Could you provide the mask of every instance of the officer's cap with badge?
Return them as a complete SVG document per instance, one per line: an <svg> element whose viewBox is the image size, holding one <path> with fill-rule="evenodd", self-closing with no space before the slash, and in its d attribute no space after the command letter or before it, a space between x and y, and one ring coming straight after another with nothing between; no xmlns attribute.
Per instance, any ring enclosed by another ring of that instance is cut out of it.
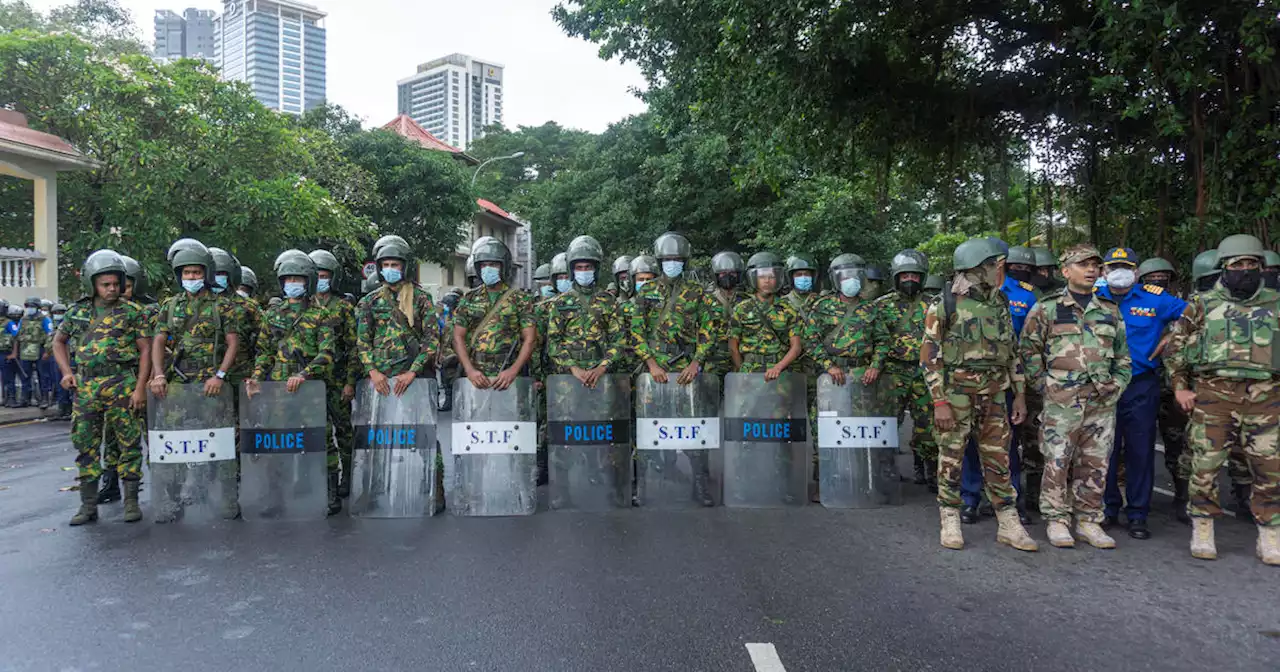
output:
<svg viewBox="0 0 1280 672"><path fill-rule="evenodd" d="M1109 266L1118 265L1124 265L1136 268L1138 264L1138 258L1135 252L1131 248L1121 247L1116 247L1109 250L1103 260L1105 264Z"/></svg>

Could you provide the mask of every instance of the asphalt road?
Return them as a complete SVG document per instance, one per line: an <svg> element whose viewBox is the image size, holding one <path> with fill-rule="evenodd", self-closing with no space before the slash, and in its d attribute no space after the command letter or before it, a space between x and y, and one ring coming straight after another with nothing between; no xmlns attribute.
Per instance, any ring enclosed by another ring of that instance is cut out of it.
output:
<svg viewBox="0 0 1280 672"><path fill-rule="evenodd" d="M1272 670L1280 669L1280 569L1263 567L1253 556L1253 527L1230 519L1219 523L1218 562L1196 561L1187 552L1189 529L1167 520L1168 499L1158 497L1151 541L1137 542L1120 533L1117 551L1051 549L1028 555L996 545L994 520L966 527L966 551L946 551L937 544L937 512L925 490L911 486L906 506L872 511L774 510L621 511L610 514L542 513L523 519L466 519L445 515L422 521L353 520L344 516L310 524L220 523L205 526L122 523L120 503L102 508L102 522L76 530L65 525L77 504L77 493L58 491L73 482L66 424L37 423L0 429L0 670L551 670L555 671L648 670Z"/></svg>

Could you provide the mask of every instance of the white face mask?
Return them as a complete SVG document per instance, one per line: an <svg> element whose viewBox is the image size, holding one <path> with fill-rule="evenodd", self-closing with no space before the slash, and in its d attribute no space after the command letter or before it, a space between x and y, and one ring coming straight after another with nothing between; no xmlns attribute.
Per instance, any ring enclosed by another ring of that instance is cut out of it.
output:
<svg viewBox="0 0 1280 672"><path fill-rule="evenodd" d="M678 277L682 274L684 267L684 262L676 260L669 260L667 261L662 261L661 266L663 273L666 277L673 278Z"/></svg>
<svg viewBox="0 0 1280 672"><path fill-rule="evenodd" d="M579 286L588 287L592 286L594 284L595 276L595 271L578 271L574 270L574 280Z"/></svg>
<svg viewBox="0 0 1280 672"><path fill-rule="evenodd" d="M856 277L845 278L841 280L840 285L841 293L846 297L852 298L857 296L860 292L862 288L862 284L860 278Z"/></svg>
<svg viewBox="0 0 1280 672"><path fill-rule="evenodd" d="M1107 285L1122 290L1132 287L1136 280L1136 275L1134 270L1122 267L1113 269L1107 272L1106 277Z"/></svg>

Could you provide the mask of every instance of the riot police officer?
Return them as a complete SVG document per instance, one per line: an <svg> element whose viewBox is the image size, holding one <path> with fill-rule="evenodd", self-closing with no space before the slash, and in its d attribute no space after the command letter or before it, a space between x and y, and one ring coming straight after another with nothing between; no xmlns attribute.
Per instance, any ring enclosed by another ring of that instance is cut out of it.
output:
<svg viewBox="0 0 1280 672"><path fill-rule="evenodd" d="M553 256L551 263L551 275L553 285L557 294L569 291L572 287L572 281L570 277L566 253L560 252Z"/></svg>
<svg viewBox="0 0 1280 672"><path fill-rule="evenodd" d="M247 266L241 266L240 281L240 285L237 291L242 298L257 302L255 297L258 291L259 284L255 272Z"/></svg>
<svg viewBox="0 0 1280 672"><path fill-rule="evenodd" d="M1031 280L1031 284L1042 293L1053 291L1061 287L1062 283L1060 277L1058 262L1057 258L1050 249L1042 247L1033 248L1035 260L1035 274Z"/></svg>
<svg viewBox="0 0 1280 672"><path fill-rule="evenodd" d="M477 242L472 252L476 274L483 285L462 298L455 314L454 348L465 375L477 389L505 390L512 384L529 362L537 343L536 325L531 297L508 284L512 273L510 252L500 240ZM558 269L553 260L553 278Z"/></svg>
<svg viewBox="0 0 1280 672"><path fill-rule="evenodd" d="M728 328L729 351L736 371L744 373L764 373L766 380L775 380L802 355L801 334L804 321L789 301L776 300L777 291L784 285L784 264L773 252L758 252L747 261L747 277L754 294L734 306Z"/></svg>
<svg viewBox="0 0 1280 672"><path fill-rule="evenodd" d="M1161 366L1159 370L1161 384L1159 408L1157 418L1157 427L1164 446L1164 463L1174 483L1173 514L1177 520L1189 525L1192 521L1187 513L1190 461L1190 455L1187 445L1186 429L1189 419L1178 404L1174 395L1167 368ZM1170 261L1157 257L1152 257L1142 262L1137 269L1138 282L1143 285L1157 287L1171 294L1174 289L1173 284L1178 274ZM1172 333L1167 333L1152 353L1153 360L1161 355Z"/></svg>
<svg viewBox="0 0 1280 672"><path fill-rule="evenodd" d="M784 296L791 306L800 316L802 320L807 320L808 314L820 295L820 284L818 276L818 266L811 256L804 254L796 254L787 258L786 265L786 281L784 289L791 289Z"/></svg>
<svg viewBox="0 0 1280 672"><path fill-rule="evenodd" d="M16 346L23 310L21 306L4 304L4 312L0 317L0 386L3 390L3 405L7 408L17 408L18 404L16 383L20 373L17 356Z"/></svg>
<svg viewBox="0 0 1280 672"><path fill-rule="evenodd" d="M46 336L43 317L40 312L40 299L36 297L29 297L25 300L23 313L14 346L13 352L19 368L19 373L23 386L23 390L19 398L18 407L29 407L34 394L38 404L43 400L35 392L39 376L39 363L42 358Z"/></svg>
<svg viewBox="0 0 1280 672"><path fill-rule="evenodd" d="M330 473L340 466L340 477L337 489L338 496L345 499L350 493L353 464L352 459L354 436L352 424L351 403L355 395L355 385L359 377L360 364L356 351L358 330L355 309L334 292L341 279L341 266L337 258L328 250L314 250L308 255L315 265L317 273L317 286L312 303L326 312L335 340L334 364L325 378L328 420L338 447L337 455L338 465L328 464ZM430 323L422 325L429 330Z"/></svg>
<svg viewBox="0 0 1280 672"><path fill-rule="evenodd" d="M629 255L623 255L616 258L612 265L613 281L610 285L609 292L617 301L624 301L630 298L632 290L629 267L634 258Z"/></svg>
<svg viewBox="0 0 1280 672"><path fill-rule="evenodd" d="M551 266L548 262L538 266L535 271L533 277L536 295L534 300L545 300L554 297L556 293L551 274Z"/></svg>
<svg viewBox="0 0 1280 672"><path fill-rule="evenodd" d="M865 279L863 290L862 298L868 301L872 301L878 298L884 293L884 284L887 278L886 268L879 264L873 264L865 268Z"/></svg>
<svg viewBox="0 0 1280 672"><path fill-rule="evenodd" d="M1194 259L1192 265L1192 278L1194 285L1193 292L1208 292L1214 288L1221 273L1218 263L1218 252L1215 248L1199 253Z"/></svg>

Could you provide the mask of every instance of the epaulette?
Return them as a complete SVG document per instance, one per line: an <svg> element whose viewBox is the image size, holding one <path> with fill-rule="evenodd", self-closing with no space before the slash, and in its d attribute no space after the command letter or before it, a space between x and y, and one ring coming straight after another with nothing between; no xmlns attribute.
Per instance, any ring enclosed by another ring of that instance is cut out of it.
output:
<svg viewBox="0 0 1280 672"><path fill-rule="evenodd" d="M1023 281L1017 281L1019 286L1026 291L1034 293L1036 290L1035 286L1027 282Z"/></svg>
<svg viewBox="0 0 1280 672"><path fill-rule="evenodd" d="M1157 285L1145 284L1141 287L1146 291L1153 294L1160 295L1165 291L1164 288Z"/></svg>

